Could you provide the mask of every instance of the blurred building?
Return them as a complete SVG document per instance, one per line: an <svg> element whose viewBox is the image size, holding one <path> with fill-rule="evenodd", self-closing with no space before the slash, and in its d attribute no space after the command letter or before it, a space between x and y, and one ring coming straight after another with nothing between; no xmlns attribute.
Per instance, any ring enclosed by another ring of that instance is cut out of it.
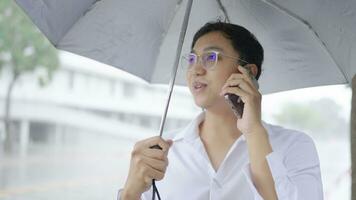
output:
<svg viewBox="0 0 356 200"><path fill-rule="evenodd" d="M45 72L40 70L23 76L19 79L14 88L12 98L11 117L16 137L16 142L24 150L30 142L41 142L59 144L68 141L80 140L75 133L84 133L107 134L117 137L132 140L153 136L158 133L161 117L164 110L167 93L167 88L162 86L152 86L133 76L109 66L65 52L60 52L61 67L55 72L51 81L48 85L41 87L38 80ZM175 87L167 119L164 130L172 130L185 126L199 110L194 104L187 89ZM6 89L9 82L9 73L5 68L0 75L0 120L3 121ZM4 141L4 127L2 122L0 128L0 140Z"/></svg>

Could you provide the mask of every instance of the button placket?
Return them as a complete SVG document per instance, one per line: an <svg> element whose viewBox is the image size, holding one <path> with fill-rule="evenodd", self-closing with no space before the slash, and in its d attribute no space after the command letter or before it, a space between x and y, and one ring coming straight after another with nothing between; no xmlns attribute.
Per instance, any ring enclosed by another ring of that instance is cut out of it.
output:
<svg viewBox="0 0 356 200"><path fill-rule="evenodd" d="M222 186L219 182L216 177L212 177L210 181L210 200L219 200L221 195Z"/></svg>

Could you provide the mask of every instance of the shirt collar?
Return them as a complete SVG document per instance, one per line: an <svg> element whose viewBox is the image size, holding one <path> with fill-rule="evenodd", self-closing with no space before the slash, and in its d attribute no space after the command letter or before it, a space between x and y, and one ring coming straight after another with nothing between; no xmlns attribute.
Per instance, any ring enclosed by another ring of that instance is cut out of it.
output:
<svg viewBox="0 0 356 200"><path fill-rule="evenodd" d="M205 116L205 112L201 112L182 130L173 138L173 141L177 141L181 139L184 139L185 141L192 142L196 139L199 138L199 127L200 123L204 120ZM240 136L242 141L245 141L245 139L244 135L242 135Z"/></svg>
<svg viewBox="0 0 356 200"><path fill-rule="evenodd" d="M205 112L201 112L182 130L173 138L173 141L177 141L183 139L187 141L193 141L199 137L199 127L200 123L204 120L205 116Z"/></svg>

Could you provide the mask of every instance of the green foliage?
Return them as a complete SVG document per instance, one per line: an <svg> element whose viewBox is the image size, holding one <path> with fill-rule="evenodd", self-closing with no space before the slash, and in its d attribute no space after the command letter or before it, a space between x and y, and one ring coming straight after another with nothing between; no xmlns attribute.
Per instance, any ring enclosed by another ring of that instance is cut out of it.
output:
<svg viewBox="0 0 356 200"><path fill-rule="evenodd" d="M339 105L335 103L332 99L324 98L317 101L313 101L304 103L292 103L285 104L279 113L273 116L277 123L301 130L307 131L312 135L319 137L340 136L346 136L348 132L348 123L341 114L342 109Z"/></svg>
<svg viewBox="0 0 356 200"><path fill-rule="evenodd" d="M0 3L0 70L5 66L9 66L14 75L20 75L24 73L33 71L37 68L42 67L48 72L50 78L53 71L58 67L59 63L57 52L56 50L41 33L24 13L16 4L13 0L1 0Z"/></svg>

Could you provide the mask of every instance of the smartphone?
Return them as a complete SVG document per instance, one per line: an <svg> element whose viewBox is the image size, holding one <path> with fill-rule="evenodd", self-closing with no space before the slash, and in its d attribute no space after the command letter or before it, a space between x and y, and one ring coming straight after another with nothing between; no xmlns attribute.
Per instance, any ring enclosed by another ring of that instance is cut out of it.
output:
<svg viewBox="0 0 356 200"><path fill-rule="evenodd" d="M229 94L229 93L224 96L226 101L228 102L232 109L235 115L238 119L242 118L244 108L244 104L240 97L234 94ZM259 86L259 85L256 79L252 73L250 69L250 68L245 65L241 67L244 67L248 71L253 83L256 87L258 90Z"/></svg>

